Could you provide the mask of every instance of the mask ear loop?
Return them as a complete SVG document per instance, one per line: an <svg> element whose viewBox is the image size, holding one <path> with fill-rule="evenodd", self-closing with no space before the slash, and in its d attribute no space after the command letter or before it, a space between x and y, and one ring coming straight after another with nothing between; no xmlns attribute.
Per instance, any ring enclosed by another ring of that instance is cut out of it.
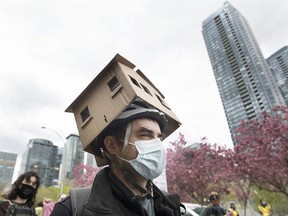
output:
<svg viewBox="0 0 288 216"><path fill-rule="evenodd" d="M125 137L123 145L121 154L120 155L121 158L124 153L128 145L130 135L131 135L132 126L132 122L129 122L126 128Z"/></svg>

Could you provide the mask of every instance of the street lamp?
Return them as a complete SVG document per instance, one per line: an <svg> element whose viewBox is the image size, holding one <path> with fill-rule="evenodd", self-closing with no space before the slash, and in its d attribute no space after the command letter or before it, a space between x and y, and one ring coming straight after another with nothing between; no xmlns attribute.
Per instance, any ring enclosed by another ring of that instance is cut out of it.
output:
<svg viewBox="0 0 288 216"><path fill-rule="evenodd" d="M40 127L43 129L45 129L49 130L53 132L60 138L64 145L63 148L65 146L65 142L61 135L56 131L50 128L48 128L44 126Z"/></svg>
<svg viewBox="0 0 288 216"><path fill-rule="evenodd" d="M65 171L64 167L65 169L66 159L65 150L66 144L62 136L56 131L50 128L48 128L44 126L43 126L40 128L49 130L51 131L57 135L61 140L63 142L63 146L62 161L62 166L60 170L60 193L61 195L63 191L63 187L64 177Z"/></svg>

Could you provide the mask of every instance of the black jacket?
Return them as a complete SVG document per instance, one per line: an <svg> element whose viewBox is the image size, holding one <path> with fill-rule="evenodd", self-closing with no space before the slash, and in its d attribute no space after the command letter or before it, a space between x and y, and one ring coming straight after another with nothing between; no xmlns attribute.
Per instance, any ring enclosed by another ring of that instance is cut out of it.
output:
<svg viewBox="0 0 288 216"><path fill-rule="evenodd" d="M103 215L108 216L148 216L146 211L141 204L137 198L123 183L119 181L117 177L111 172L109 166L108 168L103 169L96 175L91 191L90 195L84 207L82 215L87 216L99 216ZM173 195L164 195L157 186L153 185L155 216L180 216L180 205L179 196L175 194ZM73 215L71 203L71 197L68 197L61 202L58 202L55 206L50 216L69 216Z"/></svg>

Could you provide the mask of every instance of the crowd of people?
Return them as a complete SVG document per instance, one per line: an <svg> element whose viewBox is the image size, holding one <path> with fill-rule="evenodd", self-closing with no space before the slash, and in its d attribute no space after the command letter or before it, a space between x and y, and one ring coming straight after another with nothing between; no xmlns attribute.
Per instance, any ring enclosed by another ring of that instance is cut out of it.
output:
<svg viewBox="0 0 288 216"><path fill-rule="evenodd" d="M39 202L35 206L35 200L36 196L40 183L40 179L37 173L31 171L23 174L15 181L13 185L5 188L2 192L0 205L0 216L15 216L19 215L24 216L46 216L62 214L64 212L62 208L63 206L67 207L67 202L71 202L71 197L67 197L67 195L62 193L58 196L57 205L57 209L52 213L56 203L52 199L46 198ZM209 202L207 207L202 210L200 216L240 216L238 211L234 202L231 202L228 209L222 208L220 204L220 196L214 192L209 195ZM263 216L269 216L272 214L271 207L266 201L261 199L258 206L259 214ZM78 201L80 202L81 197L78 197ZM88 195L87 193L85 198L88 199ZM72 209L72 204L68 207ZM65 202L65 197L67 199ZM63 212L61 214L60 210ZM64 215L69 215L65 213Z"/></svg>
<svg viewBox="0 0 288 216"><path fill-rule="evenodd" d="M28 216L73 215L73 198L64 194L60 194L57 201L55 203L52 199L46 198L36 204L35 205L36 196L40 183L40 179L36 172L31 171L20 175L16 181L11 186L4 188L1 197L0 216ZM135 187L131 187L129 183L123 180L118 182L115 178L110 179L109 173L104 180L115 181L111 189L101 180L102 185L98 183L105 191L110 192L114 190L114 187L121 186L118 190L122 190L127 193L124 197L120 197L121 201L118 200L117 194L106 194L106 195L99 193L91 199L91 194L93 190L86 190L90 193L85 192L84 196L79 193L76 202L84 203L80 200L84 199L85 205L89 205L87 203L96 201L96 203L90 203L91 207L96 207L104 200L108 204L105 206L100 206L104 212L109 209L112 211L107 215L114 215L113 208L118 211L123 213L123 215L132 211L136 211L133 207L121 206L119 202L123 201L125 197L129 198L129 188L134 189L134 194L130 192L130 196L139 199L138 201L132 199L129 204L134 205L139 207L143 206L148 215L158 215L158 211L155 211L155 205L157 204L160 212L159 215L178 215L176 210L178 209L177 202L180 206L179 197L176 202L171 201L168 194L164 194L151 182L148 181L144 184L148 185L146 190L135 182L133 182ZM232 201L228 209L222 208L220 204L220 196L214 192L209 195L209 203L207 207L202 210L200 216L240 216L235 204ZM270 204L261 199L258 207L260 215L265 216L270 216L272 213ZM142 178L146 178L142 176L152 177L153 170L149 170L147 165L146 172L141 174ZM81 213L85 210L83 205L78 209ZM154 186L153 191L148 189L149 185ZM160 197L161 203L156 202L154 201ZM130 214L133 215L142 215L139 210L138 214ZM160 206L164 203L169 206ZM154 177L158 175L160 171L156 175L154 170ZM95 191L97 186L93 185ZM108 195L109 199L104 199ZM98 200L94 198L98 196ZM116 204L118 208L114 208ZM90 215L86 213L82 215ZM128 202L129 200L124 201Z"/></svg>

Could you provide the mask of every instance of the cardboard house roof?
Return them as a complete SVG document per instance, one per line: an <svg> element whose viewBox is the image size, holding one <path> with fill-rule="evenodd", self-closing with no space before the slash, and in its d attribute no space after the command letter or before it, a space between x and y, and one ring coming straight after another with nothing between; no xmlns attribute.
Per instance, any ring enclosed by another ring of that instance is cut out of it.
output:
<svg viewBox="0 0 288 216"><path fill-rule="evenodd" d="M115 62L119 62L133 69L135 68L135 65L128 60L123 57L119 54L117 53L115 56L104 68L92 81L83 91L72 103L65 111L66 112L73 112L73 107L77 102L89 89L93 87L95 82L97 82L97 81L101 75L101 74L105 73L105 71L111 67L111 65L115 63ZM138 69L134 72L136 72L147 82L155 89L156 89L161 96L162 98L166 98L164 96L152 82L143 74L141 70Z"/></svg>

